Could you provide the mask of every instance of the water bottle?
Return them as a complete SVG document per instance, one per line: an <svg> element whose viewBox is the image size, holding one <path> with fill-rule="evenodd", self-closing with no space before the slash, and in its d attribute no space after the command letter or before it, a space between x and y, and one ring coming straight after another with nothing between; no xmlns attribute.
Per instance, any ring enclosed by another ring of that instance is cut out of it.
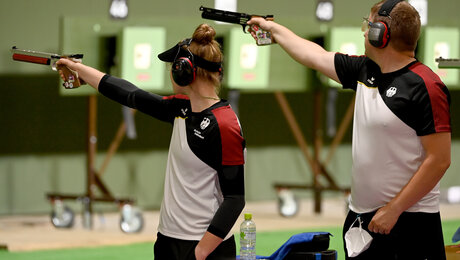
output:
<svg viewBox="0 0 460 260"><path fill-rule="evenodd" d="M244 218L245 220L241 223L240 228L240 260L256 260L256 227L255 223L252 219L252 214L248 213L244 213Z"/></svg>

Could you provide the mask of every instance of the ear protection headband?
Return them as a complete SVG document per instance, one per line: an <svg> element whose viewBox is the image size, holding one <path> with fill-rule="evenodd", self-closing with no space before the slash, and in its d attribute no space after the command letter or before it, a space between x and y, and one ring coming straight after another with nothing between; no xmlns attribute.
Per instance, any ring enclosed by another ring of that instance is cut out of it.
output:
<svg viewBox="0 0 460 260"><path fill-rule="evenodd" d="M222 64L219 62L212 62L195 55L188 49L193 39L189 38L184 40L177 45L177 51L176 55L172 64L172 76L174 81L180 86L186 86L190 84L195 80L196 76L196 67L200 67L209 71L214 72L220 72L222 76ZM185 46L187 48L182 48Z"/></svg>
<svg viewBox="0 0 460 260"><path fill-rule="evenodd" d="M370 22L369 25L370 27L368 33L368 39L371 45L378 48L384 48L388 45L390 38L390 28L386 23L382 21L376 22ZM404 0L388 0L384 2L378 12L378 16L383 16L391 18L390 14L395 5Z"/></svg>

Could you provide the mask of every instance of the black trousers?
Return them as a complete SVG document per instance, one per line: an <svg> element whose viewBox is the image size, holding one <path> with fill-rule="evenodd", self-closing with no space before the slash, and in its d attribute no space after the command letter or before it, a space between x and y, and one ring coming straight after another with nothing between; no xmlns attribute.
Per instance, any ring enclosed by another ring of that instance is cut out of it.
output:
<svg viewBox="0 0 460 260"><path fill-rule="evenodd" d="M196 260L194 251L199 241L183 240L178 239L165 236L158 232L157 235L157 239L154 245L154 260ZM233 236L223 242L205 259L210 260L236 260L236 246L234 237Z"/></svg>
<svg viewBox="0 0 460 260"><path fill-rule="evenodd" d="M376 212L360 214L361 221L363 221L362 227L374 238L369 248L356 257L350 258L348 256L344 236L353 222L357 218L358 214L351 211L348 214L343 227L343 240L346 260L390 260L394 259L403 260L409 259L412 260L445 260L446 257L441 223L440 212L436 213L406 212L402 213L394 227L388 235L374 233L368 231L368 226L372 218ZM354 226L358 226L356 221Z"/></svg>

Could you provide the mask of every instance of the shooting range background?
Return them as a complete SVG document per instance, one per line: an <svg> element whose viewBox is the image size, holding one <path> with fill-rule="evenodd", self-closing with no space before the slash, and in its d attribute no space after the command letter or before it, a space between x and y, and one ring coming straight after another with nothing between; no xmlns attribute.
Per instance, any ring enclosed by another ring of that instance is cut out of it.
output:
<svg viewBox="0 0 460 260"><path fill-rule="evenodd" d="M84 43L90 35L77 31L63 31L62 22L67 19L109 21L109 1L82 0L78 1L58 0L36 1L32 0L0 1L0 4L0 108L0 215L49 213L50 205L44 195L49 192L79 194L85 191L86 172L87 95L62 95L57 73L45 66L11 61L11 46L54 53L60 53L66 44L64 35ZM300 151L273 94L274 90L286 91L286 95L307 141L312 145L313 103L313 90L322 86L315 73L294 62L278 45L270 46L269 86L265 89L254 91L242 91L239 103L239 115L247 142L248 153L246 171L247 200L252 201L276 199L276 194L272 186L274 182L311 183L311 170ZM102 178L115 196L127 196L135 198L142 209L158 209L162 198L164 174L171 129L170 125L138 113L135 117L138 138L134 140L124 139ZM360 27L362 18L368 14L370 2L364 0L334 1L335 11L334 21L320 24L315 17L316 1L260 1L238 1L238 11L263 15L274 14L276 21L286 26L302 37L320 40L331 27ZM129 17L123 21L113 21L110 29L106 31L104 27L99 31L106 40L118 35L112 28L132 24L142 25L144 19L149 26L154 23L166 28L165 46L169 47L191 34L198 24L205 22L215 26L213 21L201 19L200 5L214 7L214 1L192 1L178 0L162 1L137 0L129 2ZM98 169L122 119L121 106L99 95L98 100L98 153L95 164ZM448 85L451 90L453 135L452 164L441 183L442 188L460 184L459 163L460 146L458 130L460 122L458 114L460 95L455 85ZM452 27L460 29L458 14L460 2L452 0L440 0L435 2L428 1L428 22L430 27ZM343 142L327 168L340 186L348 186L350 182L351 154L351 129L348 129ZM337 125L343 116L352 96L352 92L340 91L337 100ZM93 49L83 49L84 61L93 61L95 54L101 62L106 54L95 51L105 49L95 45ZM215 25L219 37L225 38L232 28L242 28L237 25ZM326 152L331 140L322 132ZM169 77L165 76L163 92L170 88ZM300 196L310 196L310 191L298 192ZM224 89L222 97L227 98L228 89Z"/></svg>

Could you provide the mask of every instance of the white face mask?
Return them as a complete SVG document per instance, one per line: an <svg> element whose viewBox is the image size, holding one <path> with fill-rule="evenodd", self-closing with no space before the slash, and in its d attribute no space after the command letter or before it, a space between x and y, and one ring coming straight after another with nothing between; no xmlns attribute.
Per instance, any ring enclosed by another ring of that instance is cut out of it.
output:
<svg viewBox="0 0 460 260"><path fill-rule="evenodd" d="M364 251L368 249L373 239L370 235L366 230L362 229L362 222L359 216L358 216L356 220L352 223L348 231L346 232L345 237L346 246L348 253L348 257L355 257L362 253ZM359 227L352 227L357 220L359 223Z"/></svg>

